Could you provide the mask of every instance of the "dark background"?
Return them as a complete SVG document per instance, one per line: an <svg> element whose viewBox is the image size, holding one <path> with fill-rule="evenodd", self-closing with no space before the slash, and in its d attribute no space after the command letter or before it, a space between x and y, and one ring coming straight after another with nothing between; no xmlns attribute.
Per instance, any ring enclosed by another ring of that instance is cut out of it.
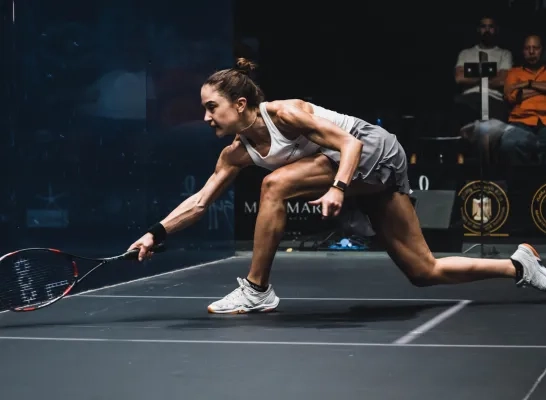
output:
<svg viewBox="0 0 546 400"><path fill-rule="evenodd" d="M379 122L402 141L408 155L414 153L436 162L436 152L444 152L444 165L421 165L410 173L412 188L417 189L419 177L424 174L431 182L431 190L459 190L467 181L480 178L478 165L467 160L464 169L455 164L453 155L461 144L449 142L439 145L417 140L422 137L442 137L454 135L451 118L453 99L458 92L454 77L454 67L460 50L476 45L478 21L484 16L495 17L500 27L499 46L511 50L515 66L522 61L522 42L529 33L546 34L546 10L536 1L461 1L434 3L399 1L381 1L358 3L343 1L324 3L298 2L298 8L289 2L277 2L260 14L254 2L244 0L236 3L235 24L236 38L255 36L260 46L259 53L241 45L235 49L238 54L248 56L260 62L259 81L269 99L297 97L304 98L340 112L355 115L373 123ZM531 197L543 183L543 171L527 170L512 172L518 178L506 189L511 199L510 217L499 233L511 235L493 240L536 240L545 236L534 224L530 216ZM248 206L259 199L260 182L266 172L255 167L242 172L236 183L236 237L242 240L252 240L256 212ZM316 215L305 210L288 214L288 223L285 238L289 247L289 240L318 232L317 237L325 237L322 231L330 229ZM504 171L493 171L489 178L506 187ZM295 199L292 209L301 209L305 199Z"/></svg>
<svg viewBox="0 0 546 400"><path fill-rule="evenodd" d="M446 117L451 109L453 96L457 91L453 73L458 51L476 44L476 29L482 15L493 15L500 25L500 46L511 49L515 62L520 62L523 37L531 32L545 33L546 9L536 9L537 1L467 0L436 3L401 1L381 1L359 2L339 1L326 3L322 6L315 2L292 2L280 1L260 12L255 2L244 0L236 2L235 25L236 36L256 36L259 40L260 82L268 98L309 98L322 105L375 122L378 116L400 136L411 133L400 120L403 115L414 115L417 120L411 128L416 130L415 135L443 136L448 130Z"/></svg>
<svg viewBox="0 0 546 400"><path fill-rule="evenodd" d="M517 63L524 35L534 30L544 35L544 9L536 10L537 1L458 1L434 3L399 1L363 2L286 2L263 3L244 0L230 1L184 2L136 0L86 1L53 0L1 1L1 49L0 166L4 183L0 186L0 252L28 246L53 246L90 255L123 251L151 225L200 188L212 172L218 154L229 139L219 141L204 123L199 91L202 81L215 70L232 66L235 56L248 56L260 64L258 80L269 100L295 97L309 99L318 104L374 122L378 118L409 147L416 136L445 136L449 112L456 89L452 73L458 52L475 44L477 24L481 16L492 14L501 26L501 46L511 49ZM170 264L156 268L174 268L186 264L220 258L234 253L234 191L232 187L215 203L201 222L170 239L170 247L180 250ZM125 273L135 277L158 269L134 269Z"/></svg>
<svg viewBox="0 0 546 400"><path fill-rule="evenodd" d="M232 66L233 57L233 9L230 1L194 2L107 0L74 2L69 0L20 0L2 3L2 89L1 166L3 183L0 187L0 253L24 247L44 246L54 247L84 255L115 255L125 250L153 223L159 220L203 185L213 171L217 156L227 141L218 140L204 122L200 99L200 87L203 80L216 69ZM172 238L168 246L174 251L151 267L122 264L111 280L121 280L233 255L233 190L226 192L208 211L200 223ZM106 268L100 277L115 270Z"/></svg>

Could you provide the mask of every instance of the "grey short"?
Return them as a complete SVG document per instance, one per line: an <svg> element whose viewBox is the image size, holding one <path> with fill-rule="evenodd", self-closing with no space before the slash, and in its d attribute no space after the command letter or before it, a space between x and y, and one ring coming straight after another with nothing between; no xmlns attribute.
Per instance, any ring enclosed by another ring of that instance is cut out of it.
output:
<svg viewBox="0 0 546 400"><path fill-rule="evenodd" d="M406 153L398 141L395 135L390 133L382 127L370 124L362 120L357 118L350 132L354 136L363 142L363 147L359 165L353 176L353 180L362 180L369 184L383 184L395 187L397 191L409 195L411 192L408 175L408 169ZM333 163L339 165L340 155L338 151L322 148L321 147L320 152L327 156Z"/></svg>

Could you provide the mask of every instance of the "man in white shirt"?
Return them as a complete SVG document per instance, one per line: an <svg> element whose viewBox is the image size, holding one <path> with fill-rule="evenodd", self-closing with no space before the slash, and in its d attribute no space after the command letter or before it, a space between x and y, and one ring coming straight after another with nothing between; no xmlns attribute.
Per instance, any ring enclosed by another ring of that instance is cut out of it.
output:
<svg viewBox="0 0 546 400"><path fill-rule="evenodd" d="M503 90L505 78L508 71L512 66L512 55L510 51L497 46L498 26L492 17L484 17L480 21L477 31L479 36L479 42L474 46L463 50L459 53L455 68L455 80L462 92L455 97L455 116L459 127L481 118L480 78L470 78L464 77L464 63L476 63L480 61L480 52L485 61L497 63L497 76L489 79L489 118L506 122L508 114L508 109L503 96Z"/></svg>

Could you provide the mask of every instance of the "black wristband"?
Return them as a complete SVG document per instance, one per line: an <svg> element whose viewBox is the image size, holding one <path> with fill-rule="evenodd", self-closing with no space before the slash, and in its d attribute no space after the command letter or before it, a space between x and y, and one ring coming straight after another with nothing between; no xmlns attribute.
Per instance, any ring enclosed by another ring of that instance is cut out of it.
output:
<svg viewBox="0 0 546 400"><path fill-rule="evenodd" d="M148 228L147 232L152 234L154 238L154 244L158 244L163 242L166 238L167 234L166 230L162 224L158 222L158 223L155 224Z"/></svg>

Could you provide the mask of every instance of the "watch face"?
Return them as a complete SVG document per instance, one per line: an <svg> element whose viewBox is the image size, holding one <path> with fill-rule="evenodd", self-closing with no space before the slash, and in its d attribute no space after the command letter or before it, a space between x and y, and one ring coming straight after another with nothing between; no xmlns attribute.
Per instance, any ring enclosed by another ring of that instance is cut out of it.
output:
<svg viewBox="0 0 546 400"><path fill-rule="evenodd" d="M342 190L345 190L347 186L346 184L338 180L335 180L333 184L333 186L334 186Z"/></svg>

